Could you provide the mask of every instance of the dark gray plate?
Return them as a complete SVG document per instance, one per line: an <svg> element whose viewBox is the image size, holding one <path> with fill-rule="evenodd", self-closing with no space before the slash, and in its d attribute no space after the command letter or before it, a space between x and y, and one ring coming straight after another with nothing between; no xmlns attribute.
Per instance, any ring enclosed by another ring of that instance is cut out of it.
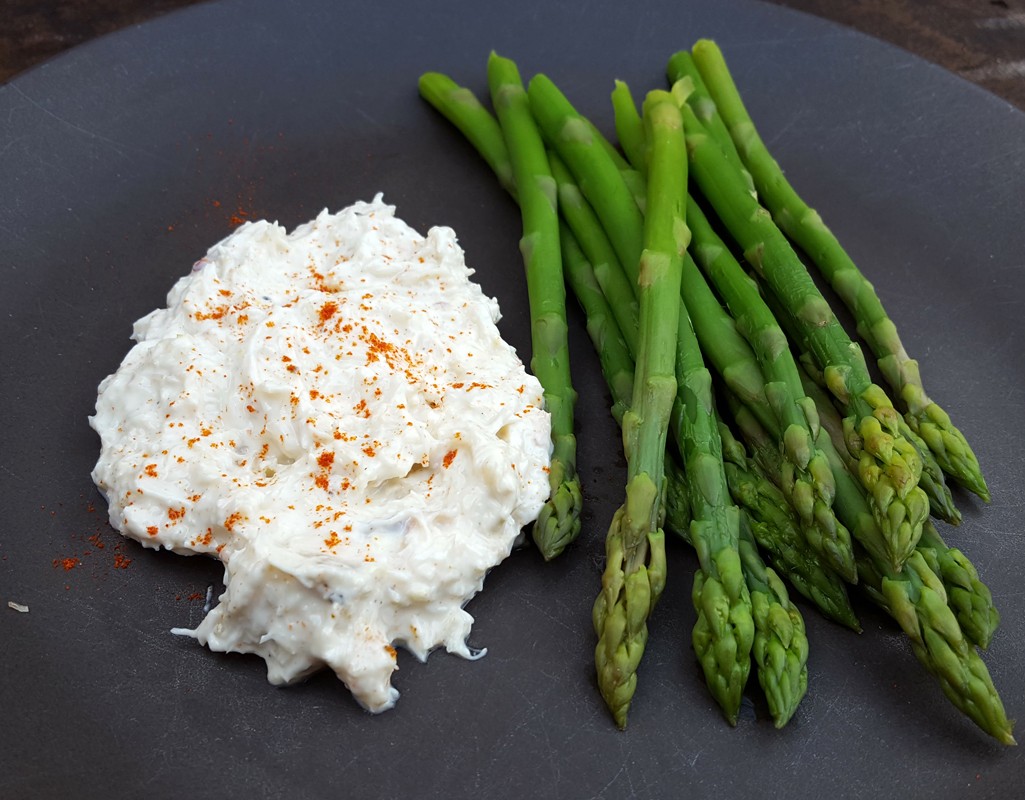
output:
<svg viewBox="0 0 1025 800"><path fill-rule="evenodd" d="M1021 585L1025 554L1020 528L1025 382L1021 360L1025 290L1025 115L944 72L860 35L770 6L740 2L550 4L529 0L498 15L469 2L361 4L348 10L328 0L295 5L270 1L202 5L81 48L0 87L0 243L3 424L0 428L0 797L554 797L877 797L902 790L915 797L1015 796L1025 769L1021 754L994 744L948 704L891 623L865 606L860 638L806 613L812 644L809 696L786 730L774 731L755 688L737 730L724 724L703 686L689 646L691 555L675 542L670 547L671 584L657 611L628 732L615 731L593 686L589 610L598 585L604 532L623 487L623 462L596 364L574 313L574 370L580 392L580 458L588 504L583 536L566 557L548 567L526 549L494 571L470 609L477 619L471 644L490 648L477 664L437 653L424 665L402 656L397 709L376 718L364 714L330 675L284 691L268 686L257 658L213 654L168 630L198 623L207 589L221 577L216 563L118 545L128 568L116 568L115 537L89 479L98 444L87 423L97 384L127 352L131 321L160 304L175 278L229 230L232 214L268 217L290 225L380 191L413 226L453 225L484 288L503 303L503 333L525 354L528 340L515 208L453 129L417 98L416 77L437 68L483 91L485 56L492 47L519 60L525 74L545 69L581 108L609 129L608 94L615 76L640 89L660 85L669 53L705 34L720 39L767 139L796 182L825 214L891 305L933 391L975 443L996 499L987 509L962 496L967 520L948 537L972 555L991 587L1006 620L986 657L1012 717L1025 711L1025 607ZM28 615L6 609L7 599L29 605ZM54 559L81 559L70 571Z"/></svg>

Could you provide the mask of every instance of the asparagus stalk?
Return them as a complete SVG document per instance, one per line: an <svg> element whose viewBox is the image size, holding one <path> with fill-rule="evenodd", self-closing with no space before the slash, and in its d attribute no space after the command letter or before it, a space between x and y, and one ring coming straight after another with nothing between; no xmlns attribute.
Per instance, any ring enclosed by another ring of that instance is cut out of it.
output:
<svg viewBox="0 0 1025 800"><path fill-rule="evenodd" d="M832 506L835 489L832 475L825 457L814 444L819 422L814 402L805 396L798 370L783 332L755 286L714 231L698 205L691 199L688 204L688 218L692 221L693 241L692 249L703 270L715 284L736 321L736 328L751 346L765 379L765 396L775 415L784 453L782 487L787 498L798 512L809 541L841 575L853 581L857 579L849 532L836 519ZM688 270L685 274L685 289L712 306L713 312L724 313L702 278Z"/></svg>
<svg viewBox="0 0 1025 800"><path fill-rule="evenodd" d="M833 571L824 564L818 555L807 546L792 508L776 485L755 465L749 461L745 447L734 435L729 426L720 418L718 422L725 472L730 493L734 501L742 510L753 535L775 569L790 581L799 592L817 606L829 618L860 633L861 627L849 601L844 584Z"/></svg>
<svg viewBox="0 0 1025 800"><path fill-rule="evenodd" d="M620 425L631 402L634 382L634 364L630 349L617 324L614 311L606 300L593 268L577 239L564 221L560 229L560 240L563 266L566 280L585 314L587 331L598 357L612 400L611 414Z"/></svg>
<svg viewBox="0 0 1025 800"><path fill-rule="evenodd" d="M515 63L492 52L488 61L488 78L492 99L508 151L522 216L523 230L520 247L525 267L531 316L532 347L531 368L543 387L546 407L551 416L553 448L549 476L550 496L534 524L532 535L546 561L555 558L579 535L582 498L576 467L576 440L574 434L574 408L576 397L570 374L564 286L561 263L556 190L542 140L531 115L525 90Z"/></svg>
<svg viewBox="0 0 1025 800"><path fill-rule="evenodd" d="M688 319L681 316L677 362L680 402L673 421L677 439L683 442L684 465L690 488L690 506L693 519L689 533L698 555L700 567L695 576L692 597L699 615L691 638L710 689L731 725L736 723L743 688L749 672L754 623L751 617L751 598L745 582L739 553L740 513L730 497L723 466L719 436L714 423L710 375L702 360L696 337Z"/></svg>
<svg viewBox="0 0 1025 800"><path fill-rule="evenodd" d="M930 513L954 525L960 524L962 518L960 512L956 507L942 470L934 455L923 440L911 429L903 418L897 418L898 433L914 446L921 460L922 468L919 483L929 501ZM809 346L802 331L790 323L789 319L785 313L777 312L777 319L782 319L790 339L804 351L800 360L804 368L805 376L816 375L816 383L820 385L825 382L825 378L814 363L814 359L808 351ZM833 437L835 443L842 453L848 453L844 439L842 419L837 421L840 438ZM771 307L779 308L779 304L769 290L764 296L766 303ZM849 468L857 472L856 463L852 460L847 463ZM813 394L809 389L806 394Z"/></svg>
<svg viewBox="0 0 1025 800"><path fill-rule="evenodd" d="M820 445L832 463L837 489L834 506L841 519L865 548L858 556L859 583L870 597L894 618L911 641L913 651L920 662L939 682L948 699L982 728L1006 745L1014 742L1002 703L983 662L962 629L949 602L943 581L931 568L922 550L916 548L908 558L901 573L894 570L883 550L883 536L868 506L862 487L852 479L833 447L823 426L819 435ZM771 457L771 451L763 450L765 457Z"/></svg>
<svg viewBox="0 0 1025 800"><path fill-rule="evenodd" d="M971 642L986 650L999 623L999 614L994 605L990 589L981 581L973 564L963 552L947 545L930 521L924 525L922 538L917 548L935 574L942 579L948 603L966 637Z"/></svg>
<svg viewBox="0 0 1025 800"><path fill-rule="evenodd" d="M783 582L763 561L747 515L742 512L740 516L738 550L751 601L754 630L752 650L760 682L776 727L781 728L789 721L807 690L808 675L807 662L809 647L803 619L798 609L790 600ZM689 524L692 520L689 504L685 499L688 486L684 470L671 459L667 459L667 505L666 528L675 532L690 544Z"/></svg>
<svg viewBox="0 0 1025 800"><path fill-rule="evenodd" d="M975 644L986 649L999 622L999 615L993 603L991 592L981 580L973 564L961 551L947 546L931 522L927 521L923 527L923 535L916 548L924 557L932 570L943 582L948 602L966 637ZM841 437L839 415L823 391L808 376L803 376L809 394L819 406L823 428L835 442Z"/></svg>
<svg viewBox="0 0 1025 800"><path fill-rule="evenodd" d="M745 577L751 599L754 628L753 653L759 680L765 694L776 727L781 728L789 721L807 690L808 680L807 662L809 647L803 619L799 611L790 600L784 584L771 568L766 567L759 554L755 539L745 514L741 514L739 550Z"/></svg>
<svg viewBox="0 0 1025 800"><path fill-rule="evenodd" d="M624 271L613 248L592 208L584 198L574 178L560 157L553 152L550 156L552 173L557 185L560 211L568 226L574 233L577 241L589 263L602 293L607 297L614 297L622 300L611 304L611 309L621 334L629 347L632 355L636 356L639 325L639 314L633 286Z"/></svg>
<svg viewBox="0 0 1025 800"><path fill-rule="evenodd" d="M594 127L578 113L551 80L543 75L537 75L529 82L528 93L532 112L545 138L566 164L576 179L581 191L596 213L623 266L633 278L644 244L644 223L641 212L612 157L604 147Z"/></svg>
<svg viewBox="0 0 1025 800"><path fill-rule="evenodd" d="M641 173L646 172L646 148L643 125L631 92L628 85L624 81L617 80L611 96L614 113L616 135L632 168Z"/></svg>
<svg viewBox="0 0 1025 800"><path fill-rule="evenodd" d="M779 225L812 259L855 316L859 333L870 346L887 381L903 404L907 423L926 443L945 472L985 500L989 501L989 493L977 459L962 433L954 426L946 412L928 397L921 379L918 362L908 355L872 284L868 281L818 214L805 203L790 184L762 141L745 107L720 50L714 42L702 39L693 48L694 60L743 161L754 180L759 194Z"/></svg>
<svg viewBox="0 0 1025 800"><path fill-rule="evenodd" d="M858 560L862 585L871 590L870 594L899 624L911 641L913 651L922 665L937 678L944 693L953 704L985 731L1005 745L1016 745L1003 704L982 659L964 634L948 603L943 583L930 567L922 553L916 550L907 560L902 573L893 572L885 563L866 557Z"/></svg>
<svg viewBox="0 0 1025 800"><path fill-rule="evenodd" d="M646 103L645 114L653 164L661 178L648 182L647 213L643 225L643 252L639 260L640 337L633 400L623 419L623 437L628 466L626 501L616 513L606 539L606 565L593 616L600 634L595 654L599 688L618 726L624 727L637 680L636 672L647 637L646 621L663 588L665 571L664 536L660 523L664 504L664 458L670 411L677 391L674 367L680 309L679 297L680 257L690 239L684 221L685 184L681 186L679 176L685 174L686 157L679 112L672 100L654 92ZM537 116L554 117L541 96L534 105ZM582 190L591 176L578 174ZM548 95L559 109L560 96ZM535 77L530 86L545 85ZM636 208L624 188L624 197ZM591 152L605 154L595 146Z"/></svg>
<svg viewBox="0 0 1025 800"><path fill-rule="evenodd" d="M515 197L516 193L512 166L500 126L492 115L479 101L472 91L455 83L449 76L436 72L426 72L419 79L418 85L421 96L454 125L466 137L495 173L503 187Z"/></svg>
<svg viewBox="0 0 1025 800"><path fill-rule="evenodd" d="M669 82L674 85L683 80L689 80L691 88L687 101L697 117L716 140L724 154L731 163L742 175L752 196L757 196L753 180L742 161L738 152L707 88L690 52L683 49L669 58L666 71Z"/></svg>
<svg viewBox="0 0 1025 800"><path fill-rule="evenodd" d="M769 215L746 190L743 180L686 104L682 109L686 127L691 170L703 193L744 251L747 259L770 286L794 322L804 332L829 387L846 409L845 430L847 447L858 459L858 477L870 493L872 509L885 535L892 563L898 568L914 548L929 510L928 499L918 485L922 462L914 446L898 433L899 416L882 389L872 383L859 348L848 338L796 254Z"/></svg>
<svg viewBox="0 0 1025 800"><path fill-rule="evenodd" d="M659 296L660 302L673 307L676 324L674 394L676 398L672 422L677 441L682 442L692 520L688 532L700 560L691 594L698 614L691 640L711 691L731 725L736 723L742 692L750 670L750 655L754 634L750 600L739 555L739 511L729 498L722 462L721 447L713 420L710 373L706 369L684 304L679 303L680 277L689 234L684 221L686 201L686 150L677 102L668 92L650 92L643 108L648 152L648 186L645 239L661 227L667 234L661 257L674 266L676 296ZM642 299L648 290L642 259L639 281ZM663 115L669 121L664 129L657 123Z"/></svg>

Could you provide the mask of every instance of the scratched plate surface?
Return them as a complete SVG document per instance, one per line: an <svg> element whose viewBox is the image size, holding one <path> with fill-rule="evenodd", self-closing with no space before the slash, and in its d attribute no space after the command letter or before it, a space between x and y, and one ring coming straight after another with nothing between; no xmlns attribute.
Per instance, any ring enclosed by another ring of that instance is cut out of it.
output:
<svg viewBox="0 0 1025 800"><path fill-rule="evenodd" d="M485 56L491 47L519 60L524 73L546 70L584 111L610 130L608 94L615 76L642 88L661 85L666 57L703 34L719 38L769 144L803 192L822 210L893 309L935 395L967 431L986 469L995 500L987 509L960 494L966 522L948 538L974 557L1005 618L986 658L1012 717L1025 713L1025 549L1021 534L1025 376L1020 357L1025 291L1025 115L934 67L848 31L773 7L747 2L594 2L585 9L526 0L497 15L468 2L362 4L357 19L333 2L203 5L83 47L0 88L0 393L0 797L399 797L584 798L881 796L900 789L918 797L1015 796L1025 769L1022 753L994 745L948 704L891 623L863 604L863 635L838 630L805 607L812 647L809 696L788 728L775 732L753 682L738 728L725 726L703 687L689 646L691 555L675 541L670 546L670 585L654 617L628 732L614 730L593 687L589 611L598 583L604 531L622 492L624 465L597 368L578 314L572 313L573 367L580 395L579 442L587 511L580 543L552 566L525 549L494 570L470 608L477 620L470 644L490 651L475 664L438 652L425 665L401 655L398 708L376 719L364 714L331 675L283 690L269 686L257 658L213 654L168 630L198 623L209 586L218 594L219 566L118 543L88 476L99 445L87 424L97 384L127 352L132 321L160 304L175 279L240 217L269 217L290 225L381 191L411 225L453 225L483 286L504 307L503 333L526 357L528 338L515 208L456 132L416 97L416 77L437 68L483 92ZM6 608L8 599L29 606L27 615Z"/></svg>

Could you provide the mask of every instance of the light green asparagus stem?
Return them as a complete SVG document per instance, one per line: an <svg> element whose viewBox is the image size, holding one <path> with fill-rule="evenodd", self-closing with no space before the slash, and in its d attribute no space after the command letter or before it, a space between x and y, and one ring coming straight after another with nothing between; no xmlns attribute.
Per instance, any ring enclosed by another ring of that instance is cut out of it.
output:
<svg viewBox="0 0 1025 800"><path fill-rule="evenodd" d="M832 570L825 566L819 556L809 548L800 530L796 515L777 486L754 464L749 461L744 445L737 440L729 426L719 419L719 427L726 478L732 498L743 511L755 539L775 569L788 579L799 592L816 605L823 614L837 622L860 632L861 627L849 601L844 584Z"/></svg>
<svg viewBox="0 0 1025 800"><path fill-rule="evenodd" d="M616 254L592 208L584 198L572 175L561 159L554 152L549 154L552 172L557 184L560 210L592 268L594 276L606 297L622 298L622 302L612 304L611 309L621 334L630 348L631 354L636 355L639 324L639 314L634 288L619 262Z"/></svg>
<svg viewBox="0 0 1025 800"><path fill-rule="evenodd" d="M669 82L674 85L683 80L690 80L690 92L686 100L698 118L717 142L727 158L742 175L752 196L757 196L753 180L742 161L733 143L725 124L719 115L702 77L689 51L683 50L670 57L666 71Z"/></svg>
<svg viewBox="0 0 1025 800"><path fill-rule="evenodd" d="M772 569L766 567L759 554L754 537L745 515L741 513L739 551L751 599L754 628L753 653L759 680L765 694L776 727L781 728L789 721L807 690L808 678L807 663L809 648L804 622L799 611L790 600L784 584Z"/></svg>
<svg viewBox="0 0 1025 800"><path fill-rule="evenodd" d="M500 126L493 116L479 101L472 91L458 85L448 76L435 72L427 72L419 78L420 95L460 130L494 171L503 187L515 196L515 188L512 167Z"/></svg>
<svg viewBox="0 0 1025 800"><path fill-rule="evenodd" d="M954 525L960 524L962 517L955 505L941 470L932 453L916 434L909 428L905 422L901 421L899 430L916 448L922 458L923 469L920 484L929 499L931 513ZM844 448L842 420L819 384L811 379L809 371L805 368L802 372L802 382L809 397L813 397L820 410L820 420L823 425L828 425L830 436L837 447ZM847 463L848 469L856 469L848 455ZM823 408L829 408L828 416L822 412Z"/></svg>
<svg viewBox="0 0 1025 800"><path fill-rule="evenodd" d="M694 60L764 203L780 226L812 259L855 316L859 333L869 344L887 381L903 404L907 423L924 440L945 472L987 501L989 493L976 457L964 437L941 408L928 397L921 380L918 362L908 355L874 288L857 267L819 215L804 202L790 184L762 141L745 107L720 50L714 42L702 39L693 48Z"/></svg>
<svg viewBox="0 0 1025 800"><path fill-rule="evenodd" d="M914 548L929 510L927 497L918 486L922 462L914 446L898 433L900 417L882 389L872 383L859 348L847 337L811 277L769 215L747 191L741 176L731 165L686 103L682 109L686 127L691 170L703 193L734 238L742 245L746 258L770 286L794 322L801 327L822 370L830 390L846 408L845 431L848 450L859 459L858 478L870 493L872 509L886 537L892 561L898 567Z"/></svg>
<svg viewBox="0 0 1025 800"><path fill-rule="evenodd" d="M679 177L685 175L686 157L678 109L672 101L652 93L644 110L652 161L664 178L648 182L647 214L643 224L643 252L639 260L640 337L633 400L623 419L623 439L628 465L626 501L616 513L606 538L606 565L593 616L600 637L595 652L599 688L617 724L624 728L636 684L636 672L647 637L646 621L665 584L664 534L660 525L664 502L664 459L669 418L676 391L674 364L680 308L679 297L680 258L690 238L684 220L685 182L681 187ZM534 106L539 117L549 113L543 95ZM590 176L576 173L582 189ZM604 155L588 132L593 151ZM625 188L622 195L637 209ZM545 85L535 77L530 86ZM560 97L547 94L557 105ZM560 137L548 134L553 143Z"/></svg>
<svg viewBox="0 0 1025 800"><path fill-rule="evenodd" d="M577 112L557 87L545 75L537 75L529 82L528 93L532 112L548 143L559 155L576 178L577 185L596 213L627 274L633 278L644 244L644 224L641 213L618 168L602 144L593 126Z"/></svg>
<svg viewBox="0 0 1025 800"><path fill-rule="evenodd" d="M606 299L595 275L595 271L573 233L563 222L560 233L564 272L567 282L585 314L587 331L597 354L612 398L611 412L617 423L621 423L632 399L634 379L634 365L631 352L616 322L615 315Z"/></svg>
<svg viewBox="0 0 1025 800"><path fill-rule="evenodd" d="M688 216L692 223L693 237L692 252L725 301L736 323L736 330L743 335L757 359L765 380L764 394L776 419L784 456L781 487L798 514L808 540L846 580L856 581L856 573L849 532L836 519L831 507L835 490L832 475L825 457L814 444L819 422L814 402L805 396L798 370L784 334L753 283L714 231L698 205L692 199L688 205ZM694 293L695 300L712 305L712 312L725 314L701 275L685 270L684 279L685 291Z"/></svg>
<svg viewBox="0 0 1025 800"><path fill-rule="evenodd" d="M623 150L631 165L640 172L646 171L645 165L646 159L645 152L646 148L642 121L629 88L625 82L617 80L611 96L615 120L616 135Z"/></svg>
<svg viewBox="0 0 1025 800"><path fill-rule="evenodd" d="M570 377L564 284L562 274L556 190L542 140L531 115L526 93L514 62L492 52L488 61L488 77L492 100L509 154L522 215L523 231L520 247L525 267L531 316L532 347L531 368L543 387L546 408L550 414L553 445L549 476L551 493L532 530L534 541L547 561L557 556L579 535L582 497L576 470L576 448L573 414L576 396Z"/></svg>
<svg viewBox="0 0 1025 800"><path fill-rule="evenodd" d="M591 126L597 142L607 154L620 173L621 177L642 215L645 213L646 201L646 181L643 171L634 168L605 136L592 124Z"/></svg>

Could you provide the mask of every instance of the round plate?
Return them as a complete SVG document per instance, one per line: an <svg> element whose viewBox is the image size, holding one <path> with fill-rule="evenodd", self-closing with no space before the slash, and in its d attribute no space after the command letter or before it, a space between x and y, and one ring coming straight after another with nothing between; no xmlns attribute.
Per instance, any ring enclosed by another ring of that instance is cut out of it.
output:
<svg viewBox="0 0 1025 800"><path fill-rule="evenodd" d="M804 605L811 645L809 695L785 730L774 730L754 680L736 730L724 723L703 684L690 647L692 556L680 542L670 543L670 584L655 614L627 732L615 730L594 687L590 607L598 589L605 530L623 492L624 462L598 369L576 309L571 314L573 368L579 392L580 464L587 506L582 537L560 560L548 566L528 547L494 570L469 609L477 619L470 644L490 651L477 663L436 652L425 665L402 655L397 708L376 718L365 714L330 674L284 690L269 686L260 659L211 653L169 629L195 626L222 576L217 563L143 550L113 534L89 476L99 445L87 422L98 383L128 351L131 322L162 302L173 281L240 220L266 216L289 226L380 192L419 230L439 223L455 227L481 285L503 305L502 332L527 359L529 339L516 208L459 134L416 95L418 74L439 69L483 94L489 49L517 59L525 75L545 70L583 111L609 131L612 79L625 78L637 92L661 85L668 55L703 35L719 39L766 140L804 195L818 207L879 289L934 395L973 441L996 500L987 508L960 493L965 522L944 535L972 556L1005 618L986 658L1012 718L1025 712L1022 504L1025 376L1018 353L1024 326L1025 115L937 68L860 35L772 6L741 2L551 4L526 0L503 15L469 2L362 4L358 14L330 0L293 4L265 1L201 5L84 46L0 88L0 240L3 427L0 436L0 600L26 604L27 614L0 606L3 797L268 796L563 798L700 796L881 796L903 786L921 797L1014 795L1025 766L1019 753L994 744L948 703L891 621L862 603L862 636L832 626Z"/></svg>

